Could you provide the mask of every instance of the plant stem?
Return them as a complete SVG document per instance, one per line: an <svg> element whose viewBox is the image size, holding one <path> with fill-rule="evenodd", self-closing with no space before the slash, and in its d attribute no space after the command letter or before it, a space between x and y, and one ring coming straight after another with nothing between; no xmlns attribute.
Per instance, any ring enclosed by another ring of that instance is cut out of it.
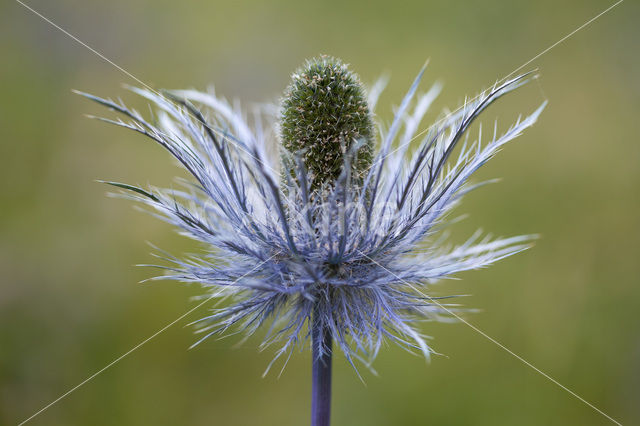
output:
<svg viewBox="0 0 640 426"><path fill-rule="evenodd" d="M324 327L319 323L318 316L314 313L312 328L312 393L311 416L311 426L330 426L331 390L332 352L332 338L330 328Z"/></svg>

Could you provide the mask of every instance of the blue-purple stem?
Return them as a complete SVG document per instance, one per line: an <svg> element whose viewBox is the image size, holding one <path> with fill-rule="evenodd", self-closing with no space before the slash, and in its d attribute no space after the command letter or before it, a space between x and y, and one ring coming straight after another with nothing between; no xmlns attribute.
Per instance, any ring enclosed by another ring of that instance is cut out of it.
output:
<svg viewBox="0 0 640 426"><path fill-rule="evenodd" d="M330 426L332 358L332 337L330 329L321 325L317 319L317 315L314 315L312 327L312 393L311 416L311 426Z"/></svg>

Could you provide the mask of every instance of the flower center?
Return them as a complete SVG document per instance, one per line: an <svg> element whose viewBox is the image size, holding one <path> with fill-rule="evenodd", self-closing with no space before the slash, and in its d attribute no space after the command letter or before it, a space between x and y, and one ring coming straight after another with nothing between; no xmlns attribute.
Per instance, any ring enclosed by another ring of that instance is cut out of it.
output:
<svg viewBox="0 0 640 426"><path fill-rule="evenodd" d="M362 181L371 164L373 155L373 122L366 98L365 91L357 75L349 70L346 64L338 59L326 55L310 60L292 75L292 80L286 91L282 101L280 129L283 148L290 154L300 156L311 178L310 188L313 193L328 186L332 187L342 172L346 154L358 143L358 150L350 164L352 181L357 184ZM290 170L295 171L294 167L287 165L287 160L282 160Z"/></svg>

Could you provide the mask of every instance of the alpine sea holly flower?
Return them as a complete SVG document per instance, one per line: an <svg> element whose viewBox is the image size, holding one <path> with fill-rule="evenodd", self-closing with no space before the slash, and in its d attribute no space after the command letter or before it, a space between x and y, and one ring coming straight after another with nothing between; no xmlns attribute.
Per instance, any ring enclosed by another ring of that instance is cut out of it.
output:
<svg viewBox="0 0 640 426"><path fill-rule="evenodd" d="M449 307L426 295L430 283L461 271L481 268L529 247L530 236L491 240L475 235L461 245L449 248L438 237L447 215L465 193L479 185L467 184L469 177L507 143L536 121L545 104L501 134L494 130L492 140L483 144L481 131L474 142L468 142L467 130L482 111L497 99L526 82L527 74L494 86L420 134L417 126L440 89L437 85L421 96L416 95L423 68L401 103L389 128L374 127L373 110L381 88L377 86L367 95L357 76L337 59L323 56L307 62L294 76L279 109L265 107L253 113L249 122L244 112L212 94L189 90L158 93L149 89L131 89L157 106L157 119L152 123L120 102L82 94L124 116L127 121L102 119L143 134L167 149L196 181L182 183L182 189L142 188L115 182L108 183L128 191L122 195L145 204L153 213L204 245L203 254L183 260L165 254L167 274L157 278L199 283L217 297L229 296L231 302L198 321L202 339L235 328L250 335L263 325L268 329L262 346L280 343L275 359L310 341L313 351L312 425L328 425L332 344L336 344L352 365L356 359L370 363L386 340L420 351L428 358L432 351L415 325L416 320L442 318L452 313ZM280 144L280 155L268 155Z"/></svg>

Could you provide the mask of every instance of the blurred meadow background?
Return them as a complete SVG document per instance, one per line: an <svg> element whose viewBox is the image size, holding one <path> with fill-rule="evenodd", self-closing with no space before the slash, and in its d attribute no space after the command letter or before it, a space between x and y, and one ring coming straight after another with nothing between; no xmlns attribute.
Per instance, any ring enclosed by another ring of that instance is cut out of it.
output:
<svg viewBox="0 0 640 426"><path fill-rule="evenodd" d="M176 234L168 225L133 209L130 202L106 198L107 188L95 179L170 186L178 170L165 151L138 135L85 118L83 114L110 114L70 92L72 88L122 99L146 112L145 104L121 86L138 83L14 1L0 3L0 158L0 424L17 424L194 306L191 297L201 293L198 287L169 282L137 284L158 271L132 265L153 262L146 240L177 255L197 251L199 245ZM640 424L640 164L640 29L640 4L626 1L525 68L539 68L540 78L502 100L483 115L488 129L497 117L504 130L516 116L550 100L538 124L508 146L476 175L475 181L499 176L503 181L471 193L456 212L470 216L453 228L453 240L460 242L479 227L500 237L535 232L542 236L534 248L482 271L467 273L432 287L431 295L470 294L459 302L481 310L466 319L625 425ZM30 0L29 5L154 88L216 88L216 93L245 103L277 101L292 72L306 58L325 52L342 58L369 84L386 71L392 78L379 103L378 119L386 123L424 61L431 58L422 89L439 80L445 87L429 116L433 121L446 106L453 108L498 80L613 3L602 1L435 1L215 2L144 0L100 2ZM196 339L187 323L207 313L201 308L32 420L33 425L301 425L309 420L310 354L296 353L279 379L277 370L260 378L274 351L258 352L256 337L237 348L239 336L209 341L189 351ZM333 425L605 425L614 424L463 324L423 324L439 353L429 364L393 346L383 350L375 364L379 378L363 369L364 385L340 355L335 362Z"/></svg>

